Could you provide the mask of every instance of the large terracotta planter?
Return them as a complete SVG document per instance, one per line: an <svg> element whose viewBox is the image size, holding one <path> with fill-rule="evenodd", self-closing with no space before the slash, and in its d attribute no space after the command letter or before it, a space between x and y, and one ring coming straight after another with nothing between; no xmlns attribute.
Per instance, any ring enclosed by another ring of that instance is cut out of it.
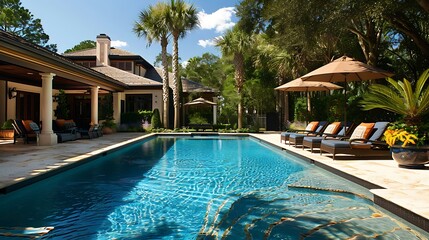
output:
<svg viewBox="0 0 429 240"><path fill-rule="evenodd" d="M0 130L0 139L13 139L14 135L14 130Z"/></svg>
<svg viewBox="0 0 429 240"><path fill-rule="evenodd" d="M116 132L116 129L115 128L107 127L103 127L102 130L103 134L111 134Z"/></svg>
<svg viewBox="0 0 429 240"><path fill-rule="evenodd" d="M406 168L425 168L425 164L429 163L429 146L417 147L412 147L392 146L391 148L392 158L397 162L399 167Z"/></svg>

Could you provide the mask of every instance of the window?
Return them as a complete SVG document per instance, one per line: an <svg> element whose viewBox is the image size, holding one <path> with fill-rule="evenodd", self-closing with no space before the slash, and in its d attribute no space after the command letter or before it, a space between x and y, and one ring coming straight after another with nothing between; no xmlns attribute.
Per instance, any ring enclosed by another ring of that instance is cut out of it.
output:
<svg viewBox="0 0 429 240"><path fill-rule="evenodd" d="M132 71L132 62L128 61L114 61L116 62L111 62L111 66L117 68L118 68L125 71Z"/></svg>
<svg viewBox="0 0 429 240"><path fill-rule="evenodd" d="M18 93L16 99L16 119L28 120L32 120L37 123L40 121L40 95L37 93L18 91Z"/></svg>
<svg viewBox="0 0 429 240"><path fill-rule="evenodd" d="M86 67L91 68L96 66L96 65L95 61L77 61L79 62L75 62Z"/></svg>
<svg viewBox="0 0 429 240"><path fill-rule="evenodd" d="M136 112L139 110L152 110L152 94L127 94L126 97L126 112Z"/></svg>

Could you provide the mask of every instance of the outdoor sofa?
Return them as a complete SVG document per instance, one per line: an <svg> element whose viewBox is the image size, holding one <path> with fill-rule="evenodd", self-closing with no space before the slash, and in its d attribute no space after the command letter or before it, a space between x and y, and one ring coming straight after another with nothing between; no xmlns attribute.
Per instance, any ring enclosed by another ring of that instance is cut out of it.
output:
<svg viewBox="0 0 429 240"><path fill-rule="evenodd" d="M347 154L355 156L358 156L391 157L390 151L389 151L385 142L381 140L386 129L390 122L377 122L375 123L362 123L356 127L349 139L335 140L322 140L320 147L320 154L326 152L332 154L333 159L335 160L337 154Z"/></svg>

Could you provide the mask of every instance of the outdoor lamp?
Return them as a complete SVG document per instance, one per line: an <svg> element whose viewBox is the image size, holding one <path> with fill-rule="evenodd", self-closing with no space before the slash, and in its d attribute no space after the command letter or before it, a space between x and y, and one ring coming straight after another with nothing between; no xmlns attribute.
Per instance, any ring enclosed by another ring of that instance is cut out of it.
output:
<svg viewBox="0 0 429 240"><path fill-rule="evenodd" d="M16 87L12 87L14 88L9 88L8 95L9 95L9 99L11 99L16 98L17 94L17 92Z"/></svg>

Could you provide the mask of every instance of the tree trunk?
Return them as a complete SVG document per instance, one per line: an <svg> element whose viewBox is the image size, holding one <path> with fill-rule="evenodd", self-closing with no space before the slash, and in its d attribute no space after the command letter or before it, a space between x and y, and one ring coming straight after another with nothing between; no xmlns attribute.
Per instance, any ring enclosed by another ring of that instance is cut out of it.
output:
<svg viewBox="0 0 429 240"><path fill-rule="evenodd" d="M162 54L162 63L163 69L162 67L163 88L163 124L165 129L168 129L169 125L169 84L168 69L167 50L167 46L168 42L166 38L161 40Z"/></svg>
<svg viewBox="0 0 429 240"><path fill-rule="evenodd" d="M427 12L429 13L429 0L416 0L419 5Z"/></svg>
<svg viewBox="0 0 429 240"><path fill-rule="evenodd" d="M366 18L358 21L364 21L358 23L352 19L352 27L348 29L357 36L359 44L365 57L366 61L368 65L376 66L378 62L379 54L379 48L381 40L382 30L382 26L377 26L377 22L372 19ZM382 25L382 23L379 24Z"/></svg>
<svg viewBox="0 0 429 240"><path fill-rule="evenodd" d="M179 78L178 57L178 34L177 34L172 37L174 38L173 45L173 91L174 111L174 128L180 128L180 113L179 88L179 83L177 83L181 80Z"/></svg>
<svg viewBox="0 0 429 240"><path fill-rule="evenodd" d="M420 31L416 30L414 26L407 19L402 13L397 12L395 13L386 15L386 17L391 24L398 30L406 35L411 38L416 45L421 51L423 55L427 58L429 58L429 43L425 38L425 37L420 34Z"/></svg>
<svg viewBox="0 0 429 240"><path fill-rule="evenodd" d="M242 128L242 100L242 90L244 83L244 56L240 53L235 53L234 56L235 73L235 77L237 92L239 98L238 109L238 121L237 125L238 129Z"/></svg>

